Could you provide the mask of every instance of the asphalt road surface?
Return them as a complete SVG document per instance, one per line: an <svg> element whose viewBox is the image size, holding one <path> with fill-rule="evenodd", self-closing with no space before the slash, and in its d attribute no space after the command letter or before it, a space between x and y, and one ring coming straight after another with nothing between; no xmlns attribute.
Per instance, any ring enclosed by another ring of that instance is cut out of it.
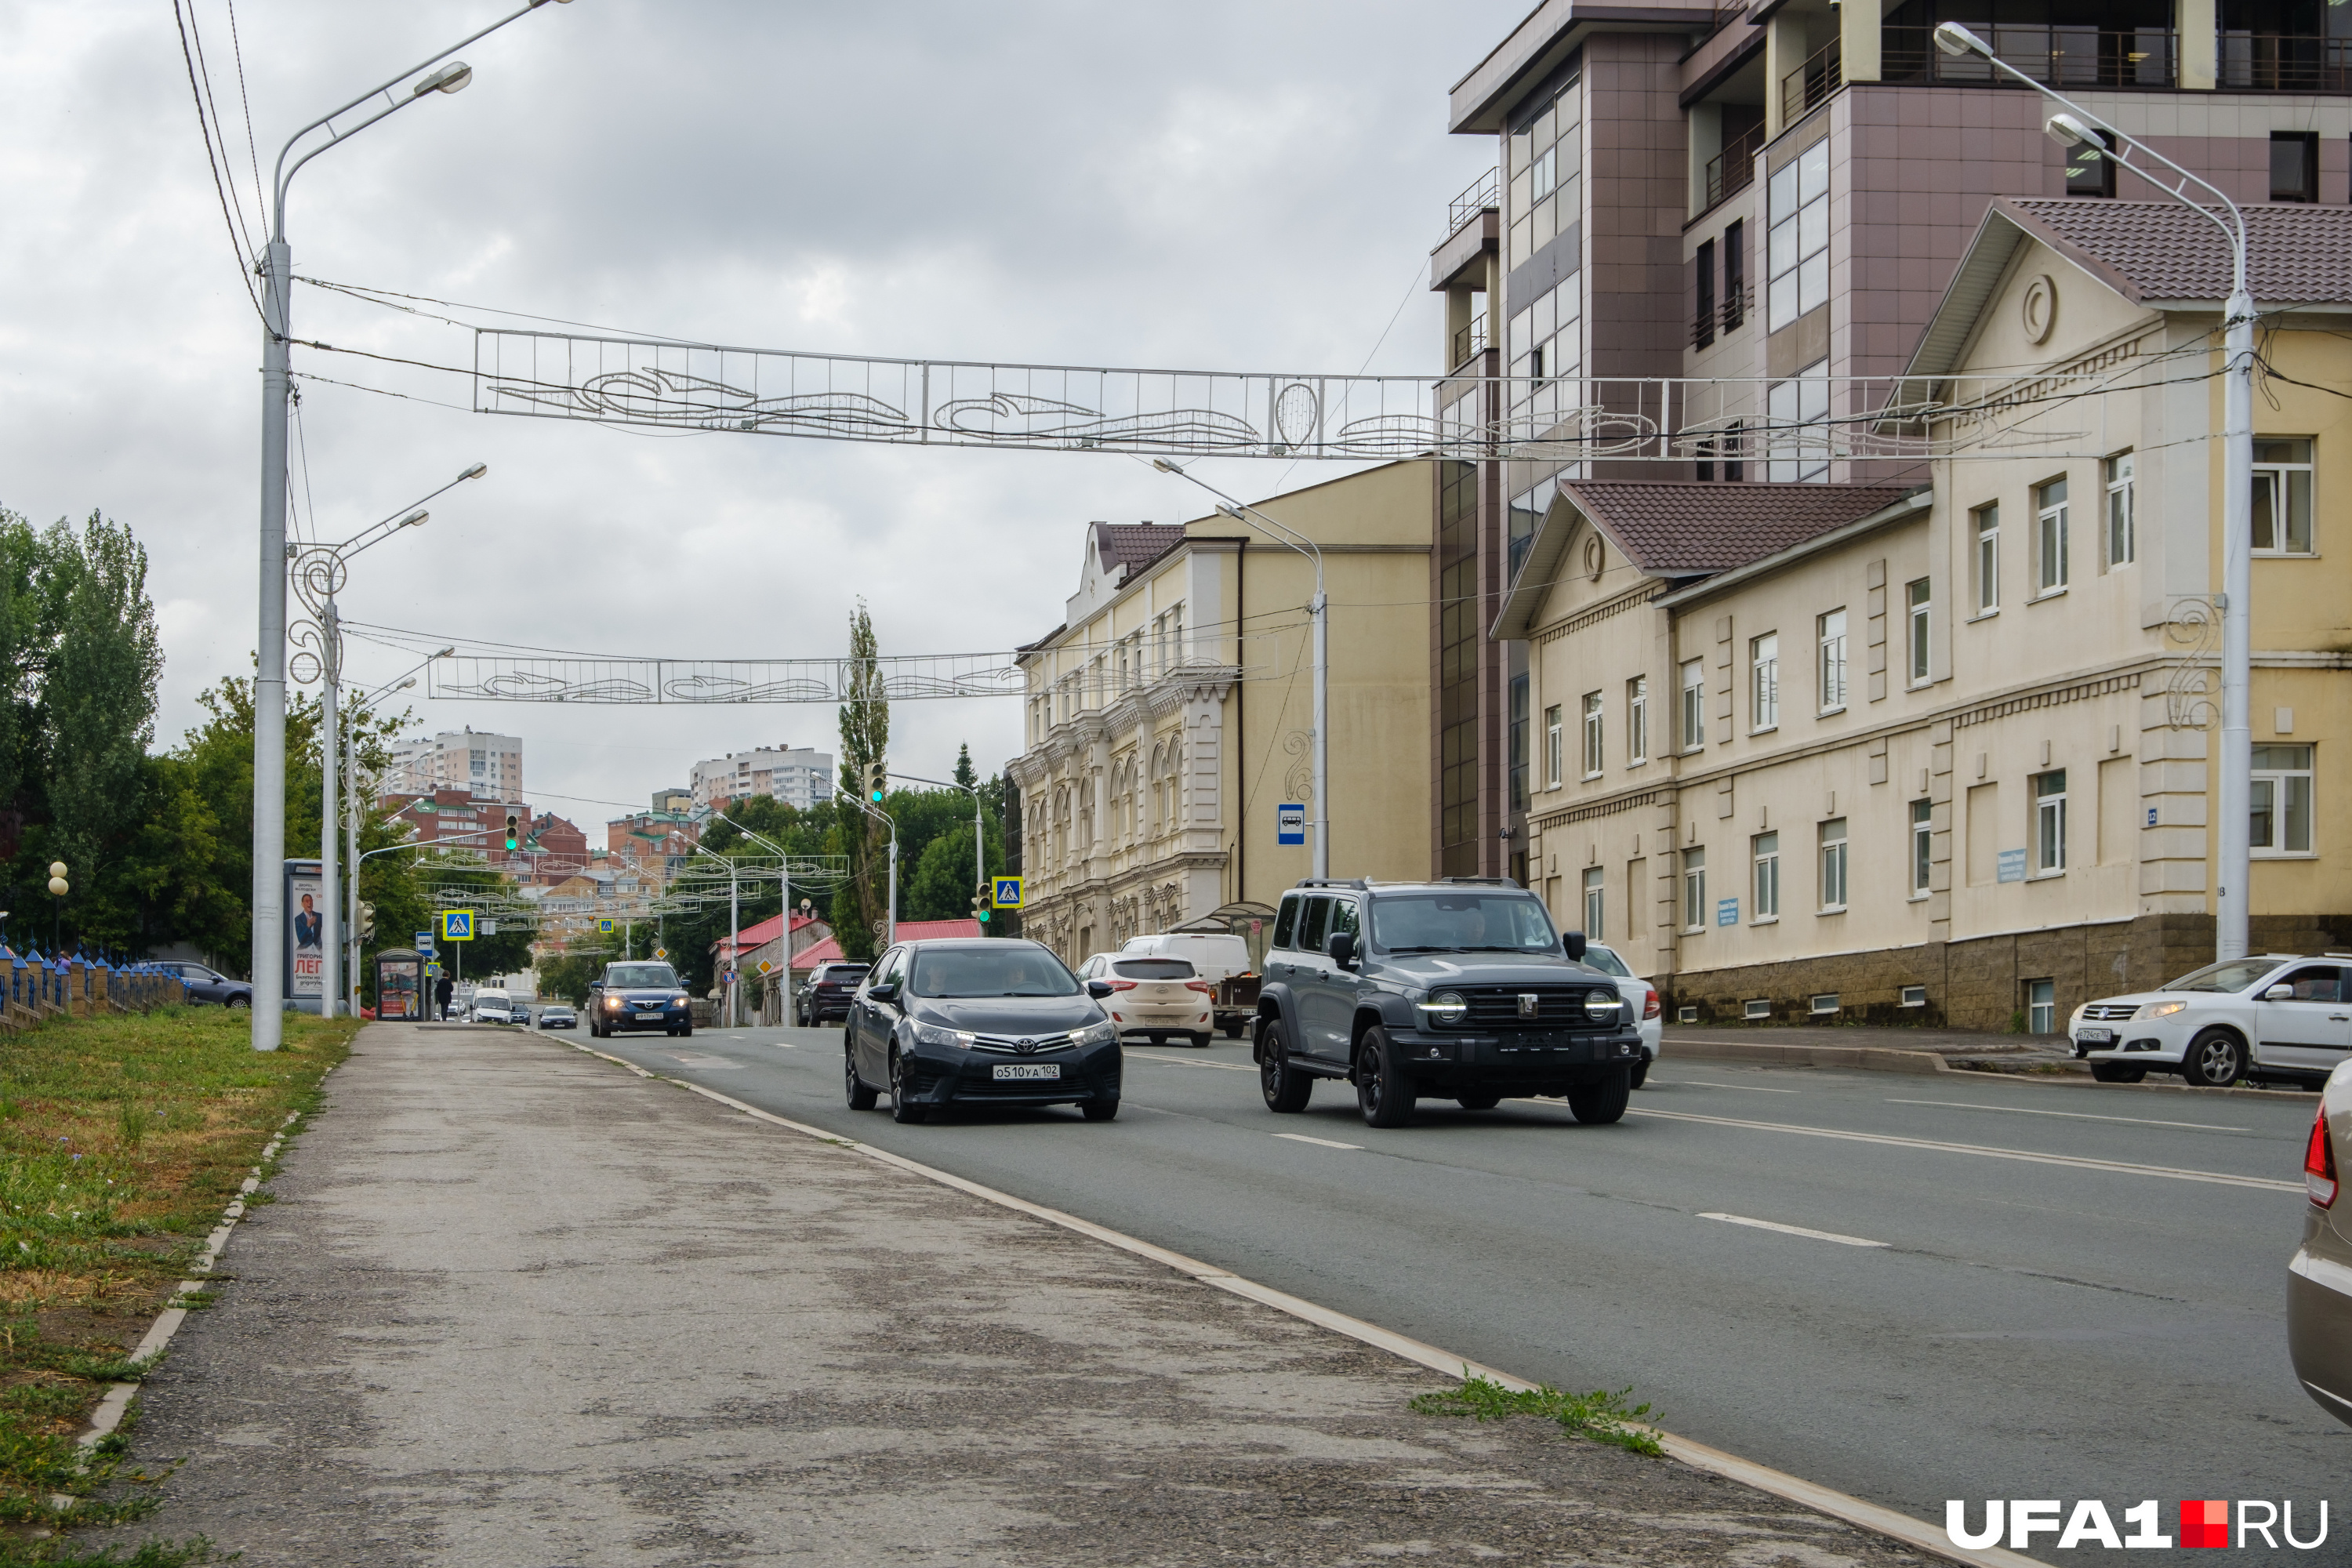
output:
<svg viewBox="0 0 2352 1568"><path fill-rule="evenodd" d="M1321 1084L1305 1115L1267 1113L1244 1044L1128 1047L1124 1108L1114 1124L1085 1125L1074 1110L961 1110L915 1127L845 1109L838 1029L703 1029L685 1040L642 1034L580 1043L1144 1238L1526 1377L1583 1389L1632 1387L1671 1430L1938 1523L1950 1499L2102 1499L2112 1513L2154 1497L2170 1531L2178 1499L2294 1500L2300 1533L2329 1498L2329 1541L2296 1562L2350 1562L2352 1434L2313 1405L2291 1373L2284 1331L2284 1266L2299 1237L2309 1098L2148 1093L1959 1078L1662 1062L1621 1125L1583 1128L1556 1101L1510 1102L1486 1113L1425 1101L1412 1128L1382 1132L1363 1126L1345 1085Z"/></svg>

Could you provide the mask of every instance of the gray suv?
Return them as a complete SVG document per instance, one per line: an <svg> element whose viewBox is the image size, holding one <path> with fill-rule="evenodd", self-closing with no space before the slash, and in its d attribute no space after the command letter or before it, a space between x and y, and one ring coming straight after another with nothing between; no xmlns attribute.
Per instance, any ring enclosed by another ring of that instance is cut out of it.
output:
<svg viewBox="0 0 2352 1568"><path fill-rule="evenodd" d="M1610 975L1581 963L1582 933L1559 934L1540 900L1507 879L1454 879L1422 883L1307 880L1284 894L1266 959L1254 1047L1267 1108L1285 1114L1304 1110L1318 1078L1353 1083L1365 1122L1377 1129L1404 1126L1421 1097L1452 1099L1467 1110L1489 1110L1507 1096L1564 1096L1579 1122L1619 1121L1629 1102L1632 1069L1643 1058L1637 1017Z"/></svg>

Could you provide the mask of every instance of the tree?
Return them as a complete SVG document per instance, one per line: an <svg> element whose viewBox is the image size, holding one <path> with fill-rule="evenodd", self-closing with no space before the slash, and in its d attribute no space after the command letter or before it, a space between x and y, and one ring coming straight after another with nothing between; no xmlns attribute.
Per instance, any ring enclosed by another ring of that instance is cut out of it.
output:
<svg viewBox="0 0 2352 1568"><path fill-rule="evenodd" d="M951 776L955 783L968 789L975 788L978 781L976 771L971 757L968 742L960 743L958 757Z"/></svg>
<svg viewBox="0 0 2352 1568"><path fill-rule="evenodd" d="M886 690L878 663L878 647L863 597L852 617L845 700L838 710L843 790L865 805L866 765L887 761L889 717ZM852 876L833 902L833 926L845 957L869 959L875 952L875 933L887 910L887 827L862 811L863 830L847 837Z"/></svg>
<svg viewBox="0 0 2352 1568"><path fill-rule="evenodd" d="M144 751L152 734L155 688L163 666L152 605L145 592L147 555L129 531L93 512L78 539L57 528L57 567L71 579L42 693L50 757L48 795L55 851L94 887L102 885L114 853L137 822Z"/></svg>

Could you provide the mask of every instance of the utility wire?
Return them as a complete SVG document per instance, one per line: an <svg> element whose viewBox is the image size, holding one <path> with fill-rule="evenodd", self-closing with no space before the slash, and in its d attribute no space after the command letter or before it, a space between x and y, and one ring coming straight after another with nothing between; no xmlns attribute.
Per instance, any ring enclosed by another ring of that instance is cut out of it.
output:
<svg viewBox="0 0 2352 1568"><path fill-rule="evenodd" d="M261 223L265 234L268 229L269 205L258 170L257 154L249 100L242 61L241 47L233 0L225 0L232 36L233 55L236 70L241 107L247 133L248 150L257 197L261 208Z"/></svg>
<svg viewBox="0 0 2352 1568"><path fill-rule="evenodd" d="M268 320L254 287L251 266L239 242L239 226L232 212L228 195L215 153L212 129L205 113L204 93L198 82L198 75L181 0L173 0L184 57L212 175L233 249L238 252L238 271L250 302L267 329Z"/></svg>

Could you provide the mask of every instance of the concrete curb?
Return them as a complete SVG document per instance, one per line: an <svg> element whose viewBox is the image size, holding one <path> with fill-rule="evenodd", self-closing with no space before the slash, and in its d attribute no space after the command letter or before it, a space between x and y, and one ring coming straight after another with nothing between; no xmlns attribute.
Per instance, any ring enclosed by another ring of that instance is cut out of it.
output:
<svg viewBox="0 0 2352 1568"><path fill-rule="evenodd" d="M2115 1091L2317 1100L2319 1091L2285 1088L2207 1088L2169 1081L2116 1084L2098 1083L2085 1069L2074 1068L2054 1073L2007 1070L1999 1067L1955 1064L1937 1052L1874 1046L1843 1047L1725 1040L1691 1040L1667 1037L1661 1041L1661 1059L1794 1067L1838 1068L1971 1079L1992 1079L2007 1082Z"/></svg>
<svg viewBox="0 0 2352 1568"><path fill-rule="evenodd" d="M1540 1385L1062 1211L1046 1207L877 1147L769 1112L698 1084L664 1075L578 1042L565 1041L573 1048L651 1080L667 1082L753 1118L1068 1230L1169 1268L1178 1273L1453 1377L1482 1377L1520 1393ZM1725 1477L1949 1561L2009 1568L2043 1568L2035 1560L1999 1548L1963 1552L1940 1529L1899 1512L1653 1427L1668 1458Z"/></svg>
<svg viewBox="0 0 2352 1568"><path fill-rule="evenodd" d="M180 1280L173 1298L173 1302L205 1289L202 1277L211 1274L233 1230L246 1212L247 1201L260 1186L262 1170L274 1159L300 1112L289 1112L240 1186L239 1195L226 1207L221 1222L212 1230L188 1277ZM89 1430L77 1438L85 1467L98 1445L119 1427L142 1385L126 1381L112 1384L91 1415ZM190 1309L168 1303L128 1359L143 1371L160 1360Z"/></svg>

